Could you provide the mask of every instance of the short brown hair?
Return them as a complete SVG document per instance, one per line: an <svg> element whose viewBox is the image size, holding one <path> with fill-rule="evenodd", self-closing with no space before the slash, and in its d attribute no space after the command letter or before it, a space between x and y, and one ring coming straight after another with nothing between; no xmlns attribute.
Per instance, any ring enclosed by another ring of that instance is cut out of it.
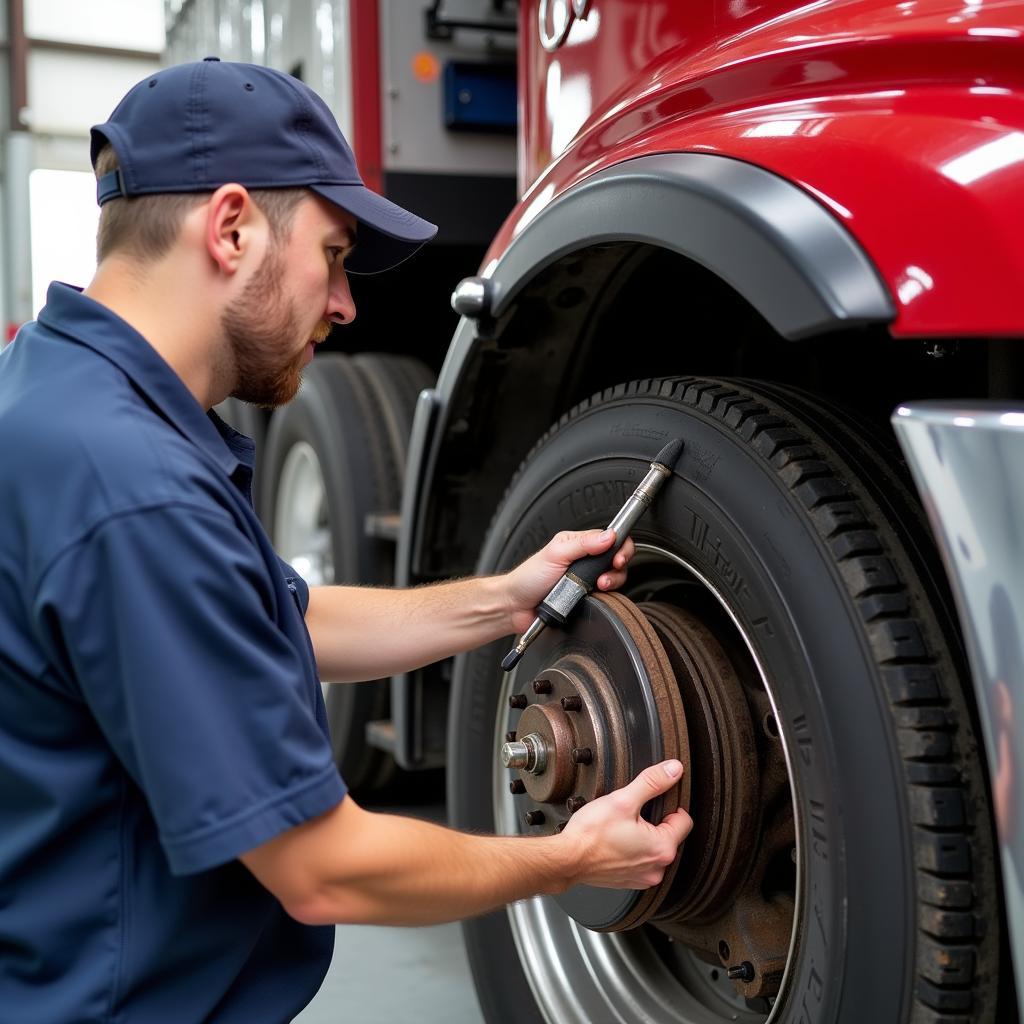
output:
<svg viewBox="0 0 1024 1024"><path fill-rule="evenodd" d="M166 254L177 239L184 218L191 209L208 199L212 192L196 193L168 193L116 198L105 203L101 209L97 237L97 262L101 261L114 250L123 249L142 261L154 260ZM301 188L251 189L249 195L266 217L275 240L282 241L289 235L296 207L309 190ZM114 148L108 144L97 155L95 170L97 179L120 167Z"/></svg>

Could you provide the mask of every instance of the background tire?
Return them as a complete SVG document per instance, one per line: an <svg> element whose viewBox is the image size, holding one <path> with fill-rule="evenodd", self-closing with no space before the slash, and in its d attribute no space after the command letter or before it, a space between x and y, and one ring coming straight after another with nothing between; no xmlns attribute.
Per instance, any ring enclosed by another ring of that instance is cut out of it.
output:
<svg viewBox="0 0 1024 1024"><path fill-rule="evenodd" d="M517 906L548 909L501 911L463 925L479 998L490 1022L629 1020L694 1024L736 1019L809 1024L959 1024L995 1021L999 934L998 888L986 778L975 736L962 652L932 545L918 506L895 464L850 417L794 390L750 382L673 378L620 385L579 406L560 421L526 458L491 526L477 570L487 574L512 567L561 529L604 527L663 443L680 436L685 446L677 471L633 533L640 549L625 593L685 565L718 594L764 670L785 745L796 818L798 865L794 936L786 977L775 1007L731 1008L672 959L648 928L609 937L584 931L540 899ZM505 697L499 663L510 642L503 640L457 659L453 686L449 746L449 812L457 828L492 831L506 773L496 762ZM524 919L548 934L518 940ZM553 967L520 951L542 948Z"/></svg>
<svg viewBox="0 0 1024 1024"><path fill-rule="evenodd" d="M398 513L409 431L418 392L434 380L428 368L412 358L390 355L349 356L330 354L318 356L306 370L298 396L272 417L264 455L261 517L280 555L295 566L309 583L394 584L394 541L388 536L368 536L367 517ZM354 792L367 792L385 785L397 771L393 757L365 742L366 723L387 718L390 698L388 679L369 683L325 686L325 696L335 757L341 774Z"/></svg>
<svg viewBox="0 0 1024 1024"><path fill-rule="evenodd" d="M216 411L225 422L254 441L257 455L257 463L254 469L252 485L252 498L254 507L259 513L262 475L260 461L265 444L269 415L267 411L234 398L229 398L218 404Z"/></svg>

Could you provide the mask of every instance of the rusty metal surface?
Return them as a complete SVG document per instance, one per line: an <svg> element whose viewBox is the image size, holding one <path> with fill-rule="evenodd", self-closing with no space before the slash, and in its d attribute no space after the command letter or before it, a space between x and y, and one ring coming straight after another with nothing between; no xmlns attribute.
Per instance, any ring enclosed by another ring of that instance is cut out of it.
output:
<svg viewBox="0 0 1024 1024"><path fill-rule="evenodd" d="M646 684L651 688L658 710L663 756L678 757L684 765L684 771L679 783L667 792L655 805L651 813L655 822L680 807L689 809L692 771L685 710L675 678L672 665L655 629L640 608L621 594L598 594L595 598L608 606L625 625L643 660L647 675ZM651 919L658 911L670 891L680 864L680 856L667 869L660 884L645 891L626 915L607 930L625 930L637 927Z"/></svg>
<svg viewBox="0 0 1024 1024"><path fill-rule="evenodd" d="M594 727L589 717L580 717L575 730L570 720L570 714L561 707L560 698L577 692L570 677L556 668L545 673L545 678L552 682L552 692L545 700L528 706L520 717L518 734L535 733L542 737L548 748L548 769L541 774L519 773L529 797L537 803L563 803L575 795L582 795L587 799L592 799L604 790L602 775L604 766L602 758L598 763L585 766L574 764L571 759L572 749L581 745L581 733L593 732ZM594 747L599 749L598 740L587 737ZM590 729L580 729L585 722Z"/></svg>
<svg viewBox="0 0 1024 1024"><path fill-rule="evenodd" d="M655 626L670 656L687 711L692 749L695 826L682 853L676 885L654 919L658 928L721 966L734 969L733 985L748 1000L776 995L785 970L795 907L794 825L791 795L782 747L767 696L749 674L743 677L711 628L690 612L663 603L639 606Z"/></svg>
<svg viewBox="0 0 1024 1024"><path fill-rule="evenodd" d="M508 725L513 733L540 737L547 751L547 767L539 774L520 769L510 778L517 809L530 835L558 832L580 806L627 783L643 766L663 757L678 756L686 767L680 784L647 809L654 821L680 806L693 810L695 828L660 884L642 892L604 890L581 886L556 899L567 914L594 931L625 931L649 923L708 961L726 968L738 992L750 1000L777 993L788 955L795 901L795 832L790 787L778 730L764 686L720 621L698 608L688 610L665 602L634 603L620 594L591 595L569 632L549 631L524 655L519 685L510 707Z"/></svg>
<svg viewBox="0 0 1024 1024"><path fill-rule="evenodd" d="M752 840L759 814L758 760L754 729L744 691L731 662L709 628L690 613L667 604L649 603L641 606L665 645L691 726L693 799L697 812L694 829L682 853L683 870L659 917L695 921L716 917L750 865Z"/></svg>
<svg viewBox="0 0 1024 1024"><path fill-rule="evenodd" d="M639 770L665 757L664 731L675 748L681 744L671 737L685 733L673 719L663 717L648 678L648 662L655 664L663 677L661 687L666 689L672 670L650 626L639 613L627 611L628 625L610 603L588 597L577 610L571 631L547 630L529 647L515 672L516 702L510 705L506 722L510 734L547 736L549 780L518 769L510 776L513 800L521 831L540 836L560 830L579 806L628 783ZM651 901L645 892L578 886L554 898L567 914L594 931L619 928L641 899ZM682 788L678 786L666 809L676 807ZM655 800L652 814L663 813ZM572 750L588 753L573 759Z"/></svg>

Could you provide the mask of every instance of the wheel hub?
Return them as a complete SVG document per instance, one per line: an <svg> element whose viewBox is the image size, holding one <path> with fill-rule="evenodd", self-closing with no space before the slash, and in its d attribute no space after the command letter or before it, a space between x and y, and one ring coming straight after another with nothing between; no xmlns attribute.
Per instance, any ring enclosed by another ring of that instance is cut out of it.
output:
<svg viewBox="0 0 1024 1024"><path fill-rule="evenodd" d="M562 830L573 813L589 801L626 784L646 765L677 756L686 768L680 784L645 807L645 817L656 822L679 806L694 809L694 829L659 885L643 892L579 886L556 898L562 909L579 923L596 931L622 931L650 923L709 962L724 965L738 991L749 999L777 993L784 970L791 932L795 881L793 822L786 767L765 690L742 678L730 656L699 616L667 603L635 604L620 594L593 595L578 607L569 631L546 630L525 654L514 679L530 681L509 699L509 729L500 759L513 772L510 786L522 832L548 835Z"/></svg>

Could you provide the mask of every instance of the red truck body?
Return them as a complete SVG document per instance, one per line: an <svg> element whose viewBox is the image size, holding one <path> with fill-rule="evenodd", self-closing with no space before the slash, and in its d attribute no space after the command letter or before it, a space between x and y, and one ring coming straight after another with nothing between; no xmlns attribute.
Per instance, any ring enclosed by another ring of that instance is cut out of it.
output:
<svg viewBox="0 0 1024 1024"><path fill-rule="evenodd" d="M562 45L548 51L540 39L565 23L540 25L542 9L569 5L522 4L520 57L521 105L520 179L524 197L495 239L484 263L500 256L513 238L550 202L594 172L638 155L672 152L709 152L754 163L802 187L829 209L861 244L885 282L898 310L890 331L896 336L1021 334L1024 314L1018 295L1024 264L1018 229L1024 221L1024 37L1024 16L1018 3L953 3L948 0L803 4L718 0L704 4L606 0L571 18Z"/></svg>

